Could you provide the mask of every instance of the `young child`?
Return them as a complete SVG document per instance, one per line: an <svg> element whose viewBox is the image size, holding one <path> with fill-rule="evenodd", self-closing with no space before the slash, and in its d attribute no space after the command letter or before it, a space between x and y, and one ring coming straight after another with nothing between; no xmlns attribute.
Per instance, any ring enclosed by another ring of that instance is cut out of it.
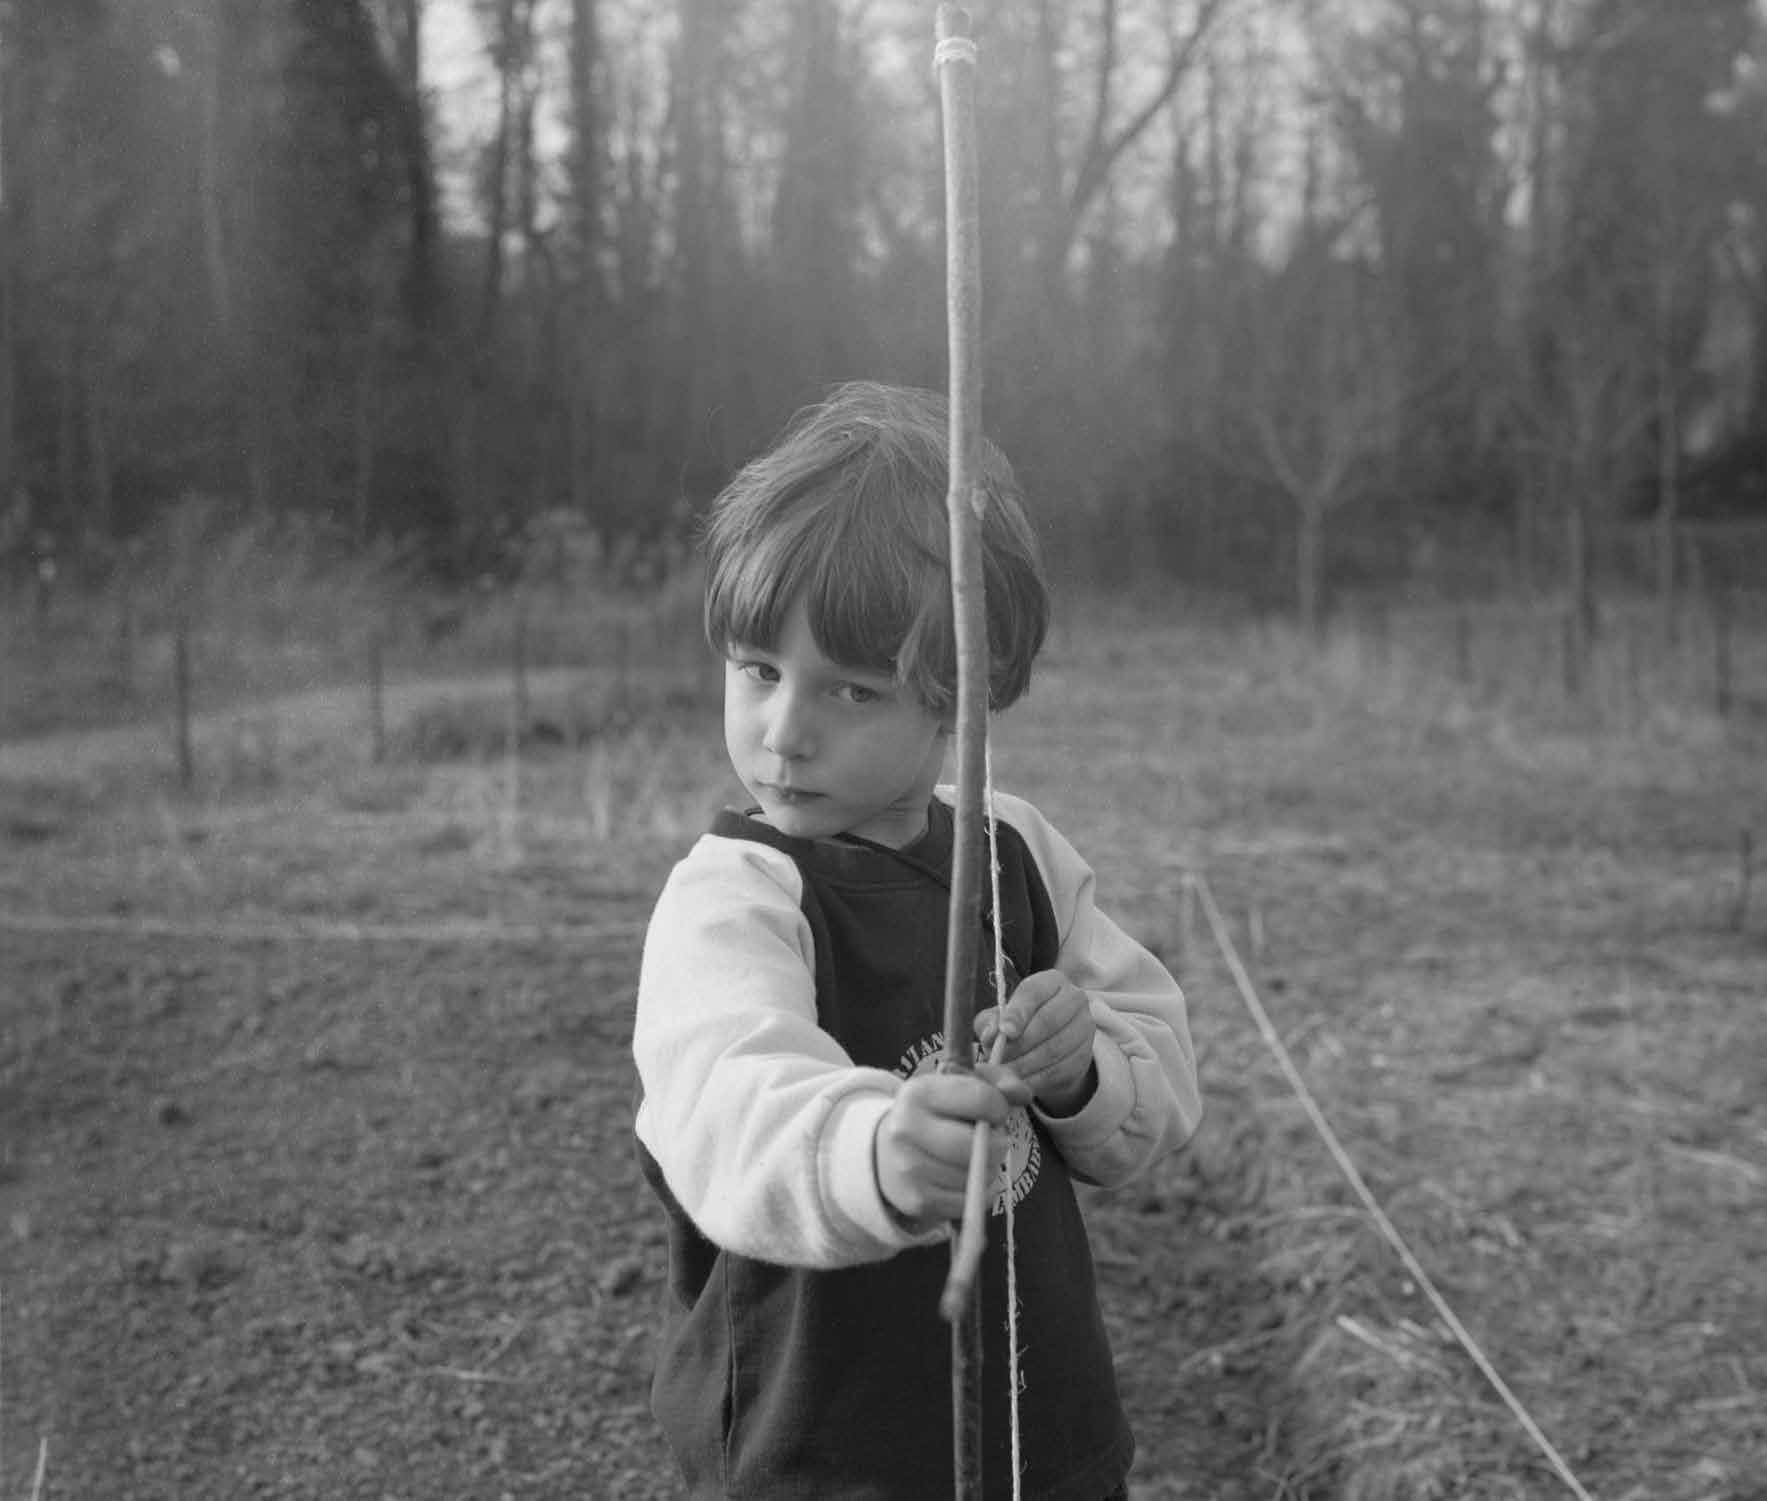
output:
<svg viewBox="0 0 1767 1501"><path fill-rule="evenodd" d="M982 1264L984 1477L988 1497L1012 1496L1003 1211L1014 1202L1021 1373L1022 1495L1040 1501L1101 1501L1123 1495L1134 1446L1121 1408L1073 1181L1117 1185L1185 1142L1201 1107L1184 1001L1168 971L1094 906L1092 871L1028 802L997 794L1000 912L986 911L980 994L992 999L993 923L1008 954L1008 1001L977 1016L980 1042L1006 1031L1008 1069L939 1074L953 813L939 778L954 719L955 656L948 566L946 406L926 392L859 383L806 412L716 500L707 528L706 635L726 661L724 739L753 807L723 813L668 878L644 946L633 1047L643 1090L635 1124L643 1167L668 1216L670 1285L652 1404L694 1497L929 1501L952 1492L951 1336L938 1311L976 1121L996 1129L988 1248ZM1049 608L1036 545L1004 457L984 444L982 529L994 711L1025 692Z"/></svg>

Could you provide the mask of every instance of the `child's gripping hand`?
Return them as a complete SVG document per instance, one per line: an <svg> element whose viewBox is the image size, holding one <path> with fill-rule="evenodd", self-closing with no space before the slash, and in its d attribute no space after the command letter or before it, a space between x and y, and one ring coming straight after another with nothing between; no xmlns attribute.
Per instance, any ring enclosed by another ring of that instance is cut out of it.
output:
<svg viewBox="0 0 1767 1501"><path fill-rule="evenodd" d="M991 1052L997 1034L1004 1032L1007 1040L1002 1059L1027 1084L1040 1105L1052 1115L1072 1115L1085 1106L1097 1084L1093 1066L1094 1023L1087 994L1057 970L1045 970L1024 978L1004 1007L985 1010L976 1017L977 1038L985 1051Z"/></svg>
<svg viewBox="0 0 1767 1501"><path fill-rule="evenodd" d="M1004 1123L1011 1107L1029 1104L1032 1091L1009 1070L983 1064L976 1073L927 1073L908 1080L897 1093L874 1138L874 1162L878 1184L887 1202L907 1220L927 1223L958 1220L962 1215L974 1125L981 1120L996 1128ZM1003 1165L1006 1146L1004 1132L992 1132L990 1173L997 1176Z"/></svg>

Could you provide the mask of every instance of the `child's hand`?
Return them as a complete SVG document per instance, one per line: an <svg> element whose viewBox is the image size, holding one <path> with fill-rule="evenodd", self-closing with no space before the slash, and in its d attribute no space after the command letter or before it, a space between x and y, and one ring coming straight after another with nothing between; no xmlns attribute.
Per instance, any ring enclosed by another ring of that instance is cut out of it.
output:
<svg viewBox="0 0 1767 1501"><path fill-rule="evenodd" d="M1053 1115L1074 1114L1085 1105L1095 1087L1092 1046L1095 1032L1088 996L1057 970L1045 970L1026 977L1010 997L1006 1007L986 1009L976 1017L977 1037L985 1052L991 1052L996 1034L1003 1031L1008 1039L1002 1058L1027 1085L1043 1108Z"/></svg>
<svg viewBox="0 0 1767 1501"><path fill-rule="evenodd" d="M1009 1070L984 1065L975 1073L927 1073L905 1082L880 1124L874 1142L874 1162L879 1186L889 1204L900 1214L913 1221L956 1220L962 1217L973 1130L979 1120L996 1127L1004 1123L1010 1108L1030 1103L1031 1090ZM992 1132L990 1174L997 1177L1003 1166L1006 1146L1004 1132Z"/></svg>

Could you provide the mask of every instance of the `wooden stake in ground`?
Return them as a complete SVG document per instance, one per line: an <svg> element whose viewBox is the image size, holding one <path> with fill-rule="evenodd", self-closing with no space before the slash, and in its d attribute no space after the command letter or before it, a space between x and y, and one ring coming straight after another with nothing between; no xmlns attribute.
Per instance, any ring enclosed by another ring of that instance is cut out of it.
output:
<svg viewBox="0 0 1767 1501"><path fill-rule="evenodd" d="M1719 719L1727 719L1733 706L1732 651L1733 617L1727 582L1720 580L1711 591L1711 610L1714 662L1714 706Z"/></svg>
<svg viewBox="0 0 1767 1501"><path fill-rule="evenodd" d="M192 726L193 715L190 646L190 624L188 614L180 612L175 627L174 654L176 741L180 787L187 792L194 783L194 760Z"/></svg>
<svg viewBox="0 0 1767 1501"><path fill-rule="evenodd" d="M1738 848L1738 880L1731 915L1731 928L1739 933L1746 928L1750 903L1754 857L1753 834L1751 828L1745 827L1739 831Z"/></svg>
<svg viewBox="0 0 1767 1501"><path fill-rule="evenodd" d="M513 615L511 647L512 711L516 737L518 741L527 733L530 716L530 700L528 666L528 644L529 624L526 599L518 595Z"/></svg>
<svg viewBox="0 0 1767 1501"><path fill-rule="evenodd" d="M386 737L384 695L384 643L381 631L377 628L370 637L369 688L371 726L371 749L373 765L381 765L386 759Z"/></svg>
<svg viewBox="0 0 1767 1501"><path fill-rule="evenodd" d="M984 773L989 695L989 660L981 562L980 491L976 478L980 439L979 303L980 297L979 225L975 117L975 52L968 13L957 5L939 5L935 62L940 82L946 188L950 454L947 502L957 663L956 820L947 942L943 1070L968 1070L972 1065L976 978L980 950L982 862L984 851ZM945 1312L952 1318L952 1380L955 1496L961 1501L981 1497L981 1336L979 1299L967 1295L954 1299L948 1286ZM953 1241L954 1270L966 1239L973 1245L976 1226Z"/></svg>

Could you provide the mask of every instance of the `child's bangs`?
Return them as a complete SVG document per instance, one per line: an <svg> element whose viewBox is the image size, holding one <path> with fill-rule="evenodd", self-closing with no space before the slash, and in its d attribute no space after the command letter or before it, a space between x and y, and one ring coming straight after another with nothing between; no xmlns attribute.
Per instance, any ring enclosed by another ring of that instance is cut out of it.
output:
<svg viewBox="0 0 1767 1501"><path fill-rule="evenodd" d="M948 582L942 558L890 502L874 506L850 494L801 507L795 515L772 517L773 525L754 527L720 553L708 583L706 622L708 638L720 649L733 641L774 649L793 603L802 600L809 629L819 649L833 662L887 672L923 693L929 664L919 661L930 638L949 636L938 625L949 617Z"/></svg>
<svg viewBox="0 0 1767 1501"><path fill-rule="evenodd" d="M914 687L919 663L906 659L926 633L927 617L939 614L948 584L942 562L901 527L868 526L857 509L823 539L824 545L807 549L800 587L811 632L822 652L834 662L888 672Z"/></svg>
<svg viewBox="0 0 1767 1501"><path fill-rule="evenodd" d="M705 625L708 642L721 653L734 642L769 649L775 646L796 590L793 557L800 539L783 530L750 529L748 535L721 548L709 576L705 604Z"/></svg>

